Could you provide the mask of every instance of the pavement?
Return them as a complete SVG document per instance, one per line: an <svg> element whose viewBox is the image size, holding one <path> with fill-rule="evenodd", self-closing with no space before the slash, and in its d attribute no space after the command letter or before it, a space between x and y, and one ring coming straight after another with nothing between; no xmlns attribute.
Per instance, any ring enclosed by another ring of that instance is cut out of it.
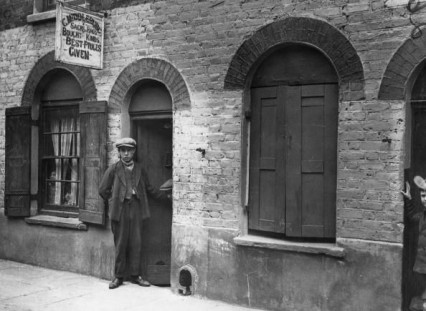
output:
<svg viewBox="0 0 426 311"><path fill-rule="evenodd" d="M108 288L109 281L89 276L73 273L48 269L0 259L0 311L77 311L81 310L98 311L134 311L138 310L149 311L178 310L193 311L260 311L260 309L252 309L211 300L204 299L194 296L183 296L172 292L171 287L161 287L153 286L146 288L128 282L113 291Z"/></svg>

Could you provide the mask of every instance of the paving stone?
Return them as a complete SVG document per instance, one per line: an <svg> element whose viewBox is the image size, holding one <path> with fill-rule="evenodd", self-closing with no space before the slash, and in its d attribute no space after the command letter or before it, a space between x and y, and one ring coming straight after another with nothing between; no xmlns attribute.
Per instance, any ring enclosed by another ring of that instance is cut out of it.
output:
<svg viewBox="0 0 426 311"><path fill-rule="evenodd" d="M83 275L53 270L0 260L0 311L74 311L79 310L102 311L123 311L150 310L155 311L174 310L197 311L201 310L206 311L212 310L217 311L242 311L255 310L190 296L181 296L173 293L169 287L161 287L153 286L146 288L127 282L113 291L108 288L109 281Z"/></svg>

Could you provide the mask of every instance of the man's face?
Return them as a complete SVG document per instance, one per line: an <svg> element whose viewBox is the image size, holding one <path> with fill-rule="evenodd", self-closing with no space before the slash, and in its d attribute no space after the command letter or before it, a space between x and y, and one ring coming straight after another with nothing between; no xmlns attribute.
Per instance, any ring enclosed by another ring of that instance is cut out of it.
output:
<svg viewBox="0 0 426 311"><path fill-rule="evenodd" d="M132 160L135 152L135 148L129 147L127 147L123 146L125 147L120 147L119 150L120 157L124 162L128 162Z"/></svg>
<svg viewBox="0 0 426 311"><path fill-rule="evenodd" d="M424 208L426 209L426 191L422 190L420 192L420 196L421 202Z"/></svg>

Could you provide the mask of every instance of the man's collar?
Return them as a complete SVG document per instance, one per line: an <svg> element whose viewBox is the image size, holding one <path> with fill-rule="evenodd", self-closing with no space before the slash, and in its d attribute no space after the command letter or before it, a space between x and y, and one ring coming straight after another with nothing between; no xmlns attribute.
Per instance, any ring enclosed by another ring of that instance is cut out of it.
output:
<svg viewBox="0 0 426 311"><path fill-rule="evenodd" d="M124 162L122 159L121 161L124 166L124 167L132 169L134 165L134 161L133 160L128 162Z"/></svg>

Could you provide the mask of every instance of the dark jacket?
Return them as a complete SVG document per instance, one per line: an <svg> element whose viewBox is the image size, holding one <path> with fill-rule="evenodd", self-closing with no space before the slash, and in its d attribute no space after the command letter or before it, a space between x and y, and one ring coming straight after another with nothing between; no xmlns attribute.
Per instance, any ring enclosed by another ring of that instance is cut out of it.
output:
<svg viewBox="0 0 426 311"><path fill-rule="evenodd" d="M101 181L99 189L99 194L104 200L108 200L109 212L109 218L115 221L119 221L126 192L126 187L125 168L122 161L118 161L107 169ZM135 188L136 196L140 203L142 218L145 219L150 217L150 212L147 194L148 193L155 198L164 198L164 194L150 185L146 172L139 163L135 162L133 169L136 190Z"/></svg>
<svg viewBox="0 0 426 311"><path fill-rule="evenodd" d="M405 200L406 215L411 221L418 222L418 228L419 232L418 236L416 253L414 266L413 267L413 271L418 272L416 273L426 274L426 215L424 211L418 211L413 204L412 200Z"/></svg>

